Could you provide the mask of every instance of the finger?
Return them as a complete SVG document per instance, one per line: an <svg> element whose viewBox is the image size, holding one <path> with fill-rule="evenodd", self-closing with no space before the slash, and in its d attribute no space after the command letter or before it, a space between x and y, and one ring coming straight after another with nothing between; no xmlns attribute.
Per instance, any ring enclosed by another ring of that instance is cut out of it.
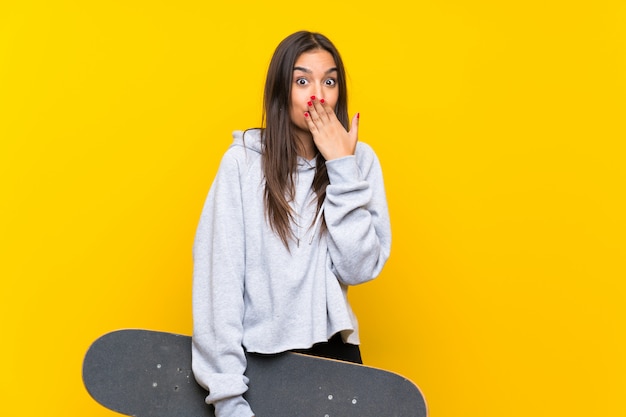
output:
<svg viewBox="0 0 626 417"><path fill-rule="evenodd" d="M308 117L314 122L318 122L320 119L320 112L319 112L315 102L315 96L312 96L310 100L307 103L309 116Z"/></svg>
<svg viewBox="0 0 626 417"><path fill-rule="evenodd" d="M328 118L330 120L336 119L336 115L334 110L331 106L327 104L323 98L319 100L320 104L324 113Z"/></svg>
<svg viewBox="0 0 626 417"><path fill-rule="evenodd" d="M352 137L358 140L358 129L360 118L360 113L356 113L355 116L353 116L351 124L350 132L349 132Z"/></svg>
<svg viewBox="0 0 626 417"><path fill-rule="evenodd" d="M353 116L352 117L352 124L350 127L350 132L355 131L353 132L358 132L359 128L359 122L361 119L361 113L358 113Z"/></svg>
<svg viewBox="0 0 626 417"><path fill-rule="evenodd" d="M326 104L324 99L317 98L313 95L310 102L311 104L310 108L315 110L317 114L316 120L320 120L324 122L329 120L328 109L332 114L332 109Z"/></svg>
<svg viewBox="0 0 626 417"><path fill-rule="evenodd" d="M312 119L312 117L309 111L308 111L304 113L304 116L305 120L310 132L313 133L317 133L318 131L317 127Z"/></svg>

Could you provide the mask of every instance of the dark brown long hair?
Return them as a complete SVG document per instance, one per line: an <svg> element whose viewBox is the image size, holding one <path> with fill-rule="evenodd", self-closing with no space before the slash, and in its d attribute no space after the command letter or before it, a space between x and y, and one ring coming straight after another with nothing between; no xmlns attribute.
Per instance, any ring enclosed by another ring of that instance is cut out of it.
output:
<svg viewBox="0 0 626 417"><path fill-rule="evenodd" d="M275 50L268 69L264 93L263 121L265 126L262 136L263 150L262 154L263 170L266 183L264 197L265 213L271 227L288 248L288 239L293 238L291 226L295 214L289 203L295 199L295 176L297 168L297 143L290 115L291 97L294 64L302 53L320 49L329 52L334 59L337 69L338 99L335 110L337 117L348 130L348 116L347 91L345 69L338 50L327 37L318 33L301 31L293 34L284 39ZM319 213L326 194L326 187L329 181L324 158L318 152L316 163L316 170L312 186L317 198L317 212ZM325 230L325 221L321 230Z"/></svg>

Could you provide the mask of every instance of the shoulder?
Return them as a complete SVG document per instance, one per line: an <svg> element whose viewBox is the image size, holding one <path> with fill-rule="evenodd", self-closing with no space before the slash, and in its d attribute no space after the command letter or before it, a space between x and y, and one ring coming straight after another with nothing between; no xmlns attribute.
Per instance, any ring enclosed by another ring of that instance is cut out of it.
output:
<svg viewBox="0 0 626 417"><path fill-rule="evenodd" d="M233 131L233 141L225 152L222 158L222 165L238 166L242 167L254 165L261 159L261 145L260 132L257 128L244 131Z"/></svg>

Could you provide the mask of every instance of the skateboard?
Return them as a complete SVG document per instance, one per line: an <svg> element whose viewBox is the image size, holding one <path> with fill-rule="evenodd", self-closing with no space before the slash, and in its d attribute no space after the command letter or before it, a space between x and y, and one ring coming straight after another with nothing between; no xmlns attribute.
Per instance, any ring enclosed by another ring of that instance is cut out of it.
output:
<svg viewBox="0 0 626 417"><path fill-rule="evenodd" d="M277 355L260 355L248 353L246 375L249 379L249 389L244 395L257 417L426 417L427 410L424 398L418 387L409 380L395 373L371 367L289 352ZM191 337L172 333L135 329L124 329L105 334L90 345L83 362L83 381L88 392L100 405L122 414L139 417L214 417L213 407L203 402L208 393L195 381L191 368Z"/></svg>

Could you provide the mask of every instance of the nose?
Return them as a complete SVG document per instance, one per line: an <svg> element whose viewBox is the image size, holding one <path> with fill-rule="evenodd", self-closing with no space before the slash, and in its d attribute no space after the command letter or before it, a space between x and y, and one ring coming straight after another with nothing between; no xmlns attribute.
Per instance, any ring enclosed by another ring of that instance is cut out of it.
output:
<svg viewBox="0 0 626 417"><path fill-rule="evenodd" d="M311 90L311 96L315 96L317 100L318 99L323 98L322 95L322 90L321 85L315 83Z"/></svg>

